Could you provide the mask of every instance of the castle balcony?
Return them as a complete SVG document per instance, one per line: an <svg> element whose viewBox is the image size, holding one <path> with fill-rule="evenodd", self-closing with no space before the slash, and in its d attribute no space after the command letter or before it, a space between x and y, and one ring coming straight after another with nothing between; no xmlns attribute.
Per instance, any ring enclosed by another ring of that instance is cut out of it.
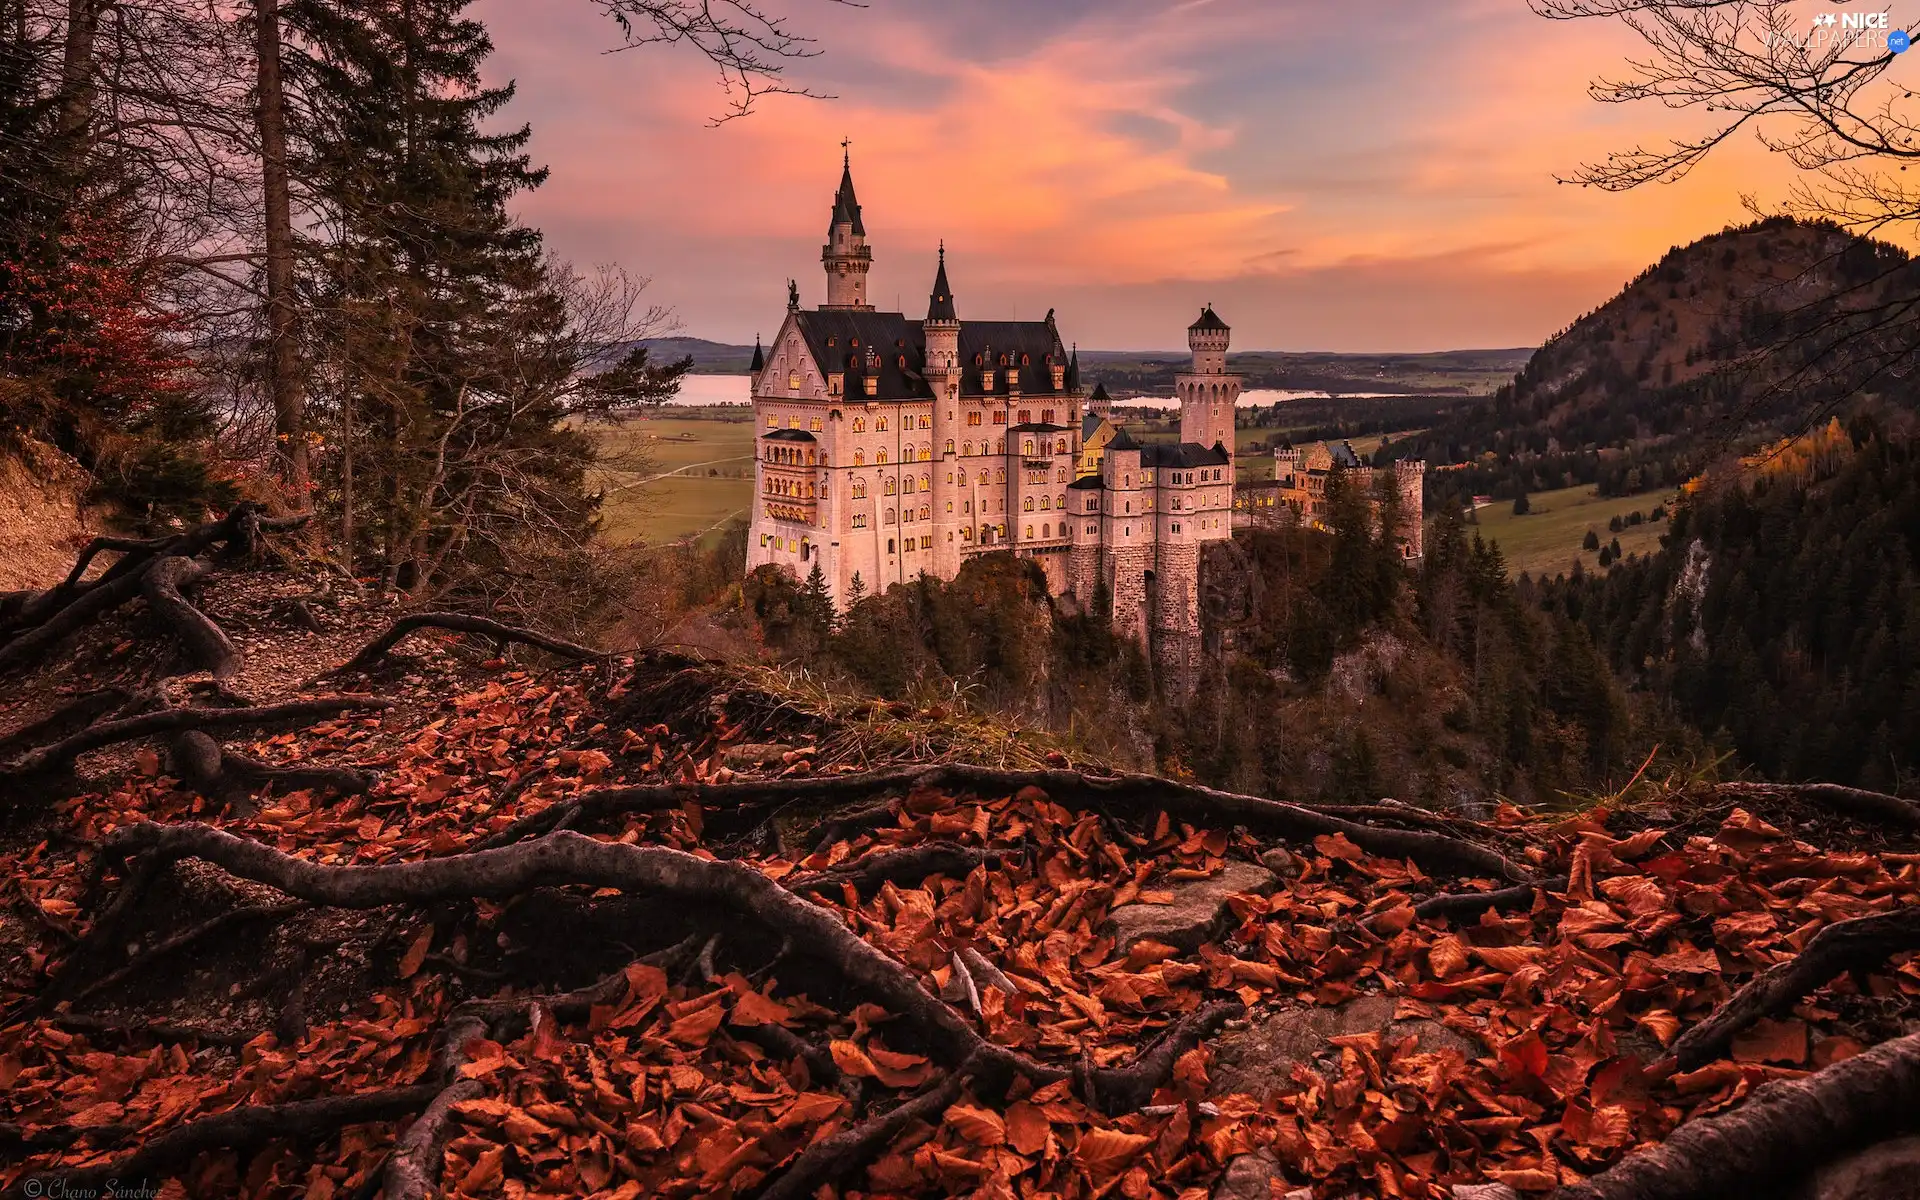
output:
<svg viewBox="0 0 1920 1200"><path fill-rule="evenodd" d="M1038 457L1024 457L1023 462L1023 468L1032 471L1047 472L1053 469L1054 463L1052 458Z"/></svg>
<svg viewBox="0 0 1920 1200"><path fill-rule="evenodd" d="M764 510L769 519L810 526L816 526L818 522L818 504L816 500L788 497L765 497Z"/></svg>

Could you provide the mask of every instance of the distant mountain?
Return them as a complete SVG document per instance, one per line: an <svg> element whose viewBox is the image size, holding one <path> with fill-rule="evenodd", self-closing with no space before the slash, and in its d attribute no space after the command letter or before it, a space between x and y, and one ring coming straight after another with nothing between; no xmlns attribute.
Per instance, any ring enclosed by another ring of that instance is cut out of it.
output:
<svg viewBox="0 0 1920 1200"><path fill-rule="evenodd" d="M1724 231L1671 251L1605 304L1581 318L1535 353L1510 385L1398 448L1435 464L1468 465L1454 474L1431 477L1442 491L1510 498L1520 493L1596 483L1609 495L1680 485L1715 458L1787 433L1861 402L1911 403L1912 384L1877 368L1898 357L1899 345L1874 327L1920 302L1920 268L1898 247L1860 237L1831 224L1776 218Z"/></svg>
<svg viewBox="0 0 1920 1200"><path fill-rule="evenodd" d="M1503 350L1468 350L1418 354L1345 354L1318 352L1247 351L1230 356L1231 367L1245 376L1248 388L1356 393L1483 395L1512 379L1534 352L1531 348ZM1083 372L1119 393L1171 394L1175 375L1187 369L1190 357L1187 351L1116 351L1080 350ZM661 362L692 357L696 374L744 374L749 368L754 347L691 337L669 337L640 341Z"/></svg>

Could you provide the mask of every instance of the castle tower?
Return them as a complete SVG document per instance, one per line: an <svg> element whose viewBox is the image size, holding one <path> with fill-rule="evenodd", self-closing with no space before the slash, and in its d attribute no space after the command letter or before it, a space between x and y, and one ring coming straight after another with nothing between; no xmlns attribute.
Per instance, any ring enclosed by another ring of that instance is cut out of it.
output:
<svg viewBox="0 0 1920 1200"><path fill-rule="evenodd" d="M1208 305L1189 330L1189 343L1193 356L1192 371L1176 378L1176 393L1181 405L1181 441L1208 447L1222 445L1231 461L1235 447L1234 411L1242 388L1240 377L1226 372L1227 352L1230 341L1230 328Z"/></svg>
<svg viewBox="0 0 1920 1200"><path fill-rule="evenodd" d="M955 483L956 472L964 467L954 448L959 432L959 400L962 379L959 346L961 327L946 269L942 242L938 267L923 328L925 351L925 376L933 395L932 432L936 467L932 475L935 575L950 579L958 573L964 544L960 531L968 519L960 512L964 490Z"/></svg>
<svg viewBox="0 0 1920 1200"><path fill-rule="evenodd" d="M834 202L827 243L823 248L822 259L827 279L827 298L821 310L847 310L872 311L867 290L872 258L850 172L850 155L843 158L843 176Z"/></svg>
<svg viewBox="0 0 1920 1200"><path fill-rule="evenodd" d="M1407 459L1394 463L1395 481L1400 496L1402 529L1399 535L1402 540L1404 556L1410 560L1421 559L1424 554L1424 478L1427 463L1416 459Z"/></svg>

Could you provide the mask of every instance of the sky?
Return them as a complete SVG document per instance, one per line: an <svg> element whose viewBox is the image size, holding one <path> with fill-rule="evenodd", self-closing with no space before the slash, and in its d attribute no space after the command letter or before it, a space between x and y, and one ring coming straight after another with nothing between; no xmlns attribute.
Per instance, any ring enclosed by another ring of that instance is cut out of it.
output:
<svg viewBox="0 0 1920 1200"><path fill-rule="evenodd" d="M1584 162L1679 132L1674 113L1592 102L1587 81L1620 69L1636 43L1608 24L1544 21L1519 0L878 0L857 8L822 0L769 0L820 53L791 67L788 82L834 98L765 97L750 116L712 125L726 105L712 67L688 49L659 46L612 52L620 36L593 0L478 0L498 48L488 74L519 87L510 114L533 125L533 154L553 175L520 209L559 253L583 267L612 263L652 279L648 300L672 308L683 334L737 343L776 332L791 276L809 307L822 299L821 251L846 138L874 261L870 297L879 307L923 314L942 238L961 318L1037 317L1055 308L1063 336L1089 349L1172 349L1206 302L1235 327L1235 348L1372 352L1534 346L1602 302L1665 251L1747 218L1743 194L1768 203L1785 195L1786 168L1751 142L1738 142L1684 182L1617 195L1556 182Z"/></svg>

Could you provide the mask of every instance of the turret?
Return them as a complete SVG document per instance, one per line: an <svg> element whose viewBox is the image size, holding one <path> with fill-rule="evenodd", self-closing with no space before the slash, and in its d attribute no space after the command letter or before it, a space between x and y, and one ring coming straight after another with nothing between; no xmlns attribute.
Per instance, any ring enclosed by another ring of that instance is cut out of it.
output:
<svg viewBox="0 0 1920 1200"><path fill-rule="evenodd" d="M940 465L932 472L935 568L943 578L957 574L964 541L959 535L963 526L972 525L971 515L962 511L964 489L956 486L956 473L967 468L954 449L960 433L959 399L962 381L959 345L961 326L946 268L943 241L926 317L922 325L925 349L924 375L932 392L932 427L935 458Z"/></svg>
<svg viewBox="0 0 1920 1200"><path fill-rule="evenodd" d="M1189 344L1194 358L1191 371L1176 378L1176 392L1181 402L1181 440L1206 447L1221 446L1231 461L1235 446L1235 410L1242 386L1239 376L1226 372L1227 354L1230 342L1230 328L1208 304L1189 330Z"/></svg>
<svg viewBox="0 0 1920 1200"><path fill-rule="evenodd" d="M1407 459L1398 461L1394 464L1395 482L1399 492L1402 528L1399 534L1405 556L1410 559L1420 559L1424 553L1424 479L1426 464L1423 460Z"/></svg>
<svg viewBox="0 0 1920 1200"><path fill-rule="evenodd" d="M756 333L756 344L750 366L750 377L757 384L758 376L764 371L765 363L765 357L759 333Z"/></svg>
<svg viewBox="0 0 1920 1200"><path fill-rule="evenodd" d="M867 277L872 265L872 258L851 176L850 156L843 159L843 176L833 204L827 243L823 248L822 259L827 279L827 298L821 309L872 311L872 306L867 301Z"/></svg>

